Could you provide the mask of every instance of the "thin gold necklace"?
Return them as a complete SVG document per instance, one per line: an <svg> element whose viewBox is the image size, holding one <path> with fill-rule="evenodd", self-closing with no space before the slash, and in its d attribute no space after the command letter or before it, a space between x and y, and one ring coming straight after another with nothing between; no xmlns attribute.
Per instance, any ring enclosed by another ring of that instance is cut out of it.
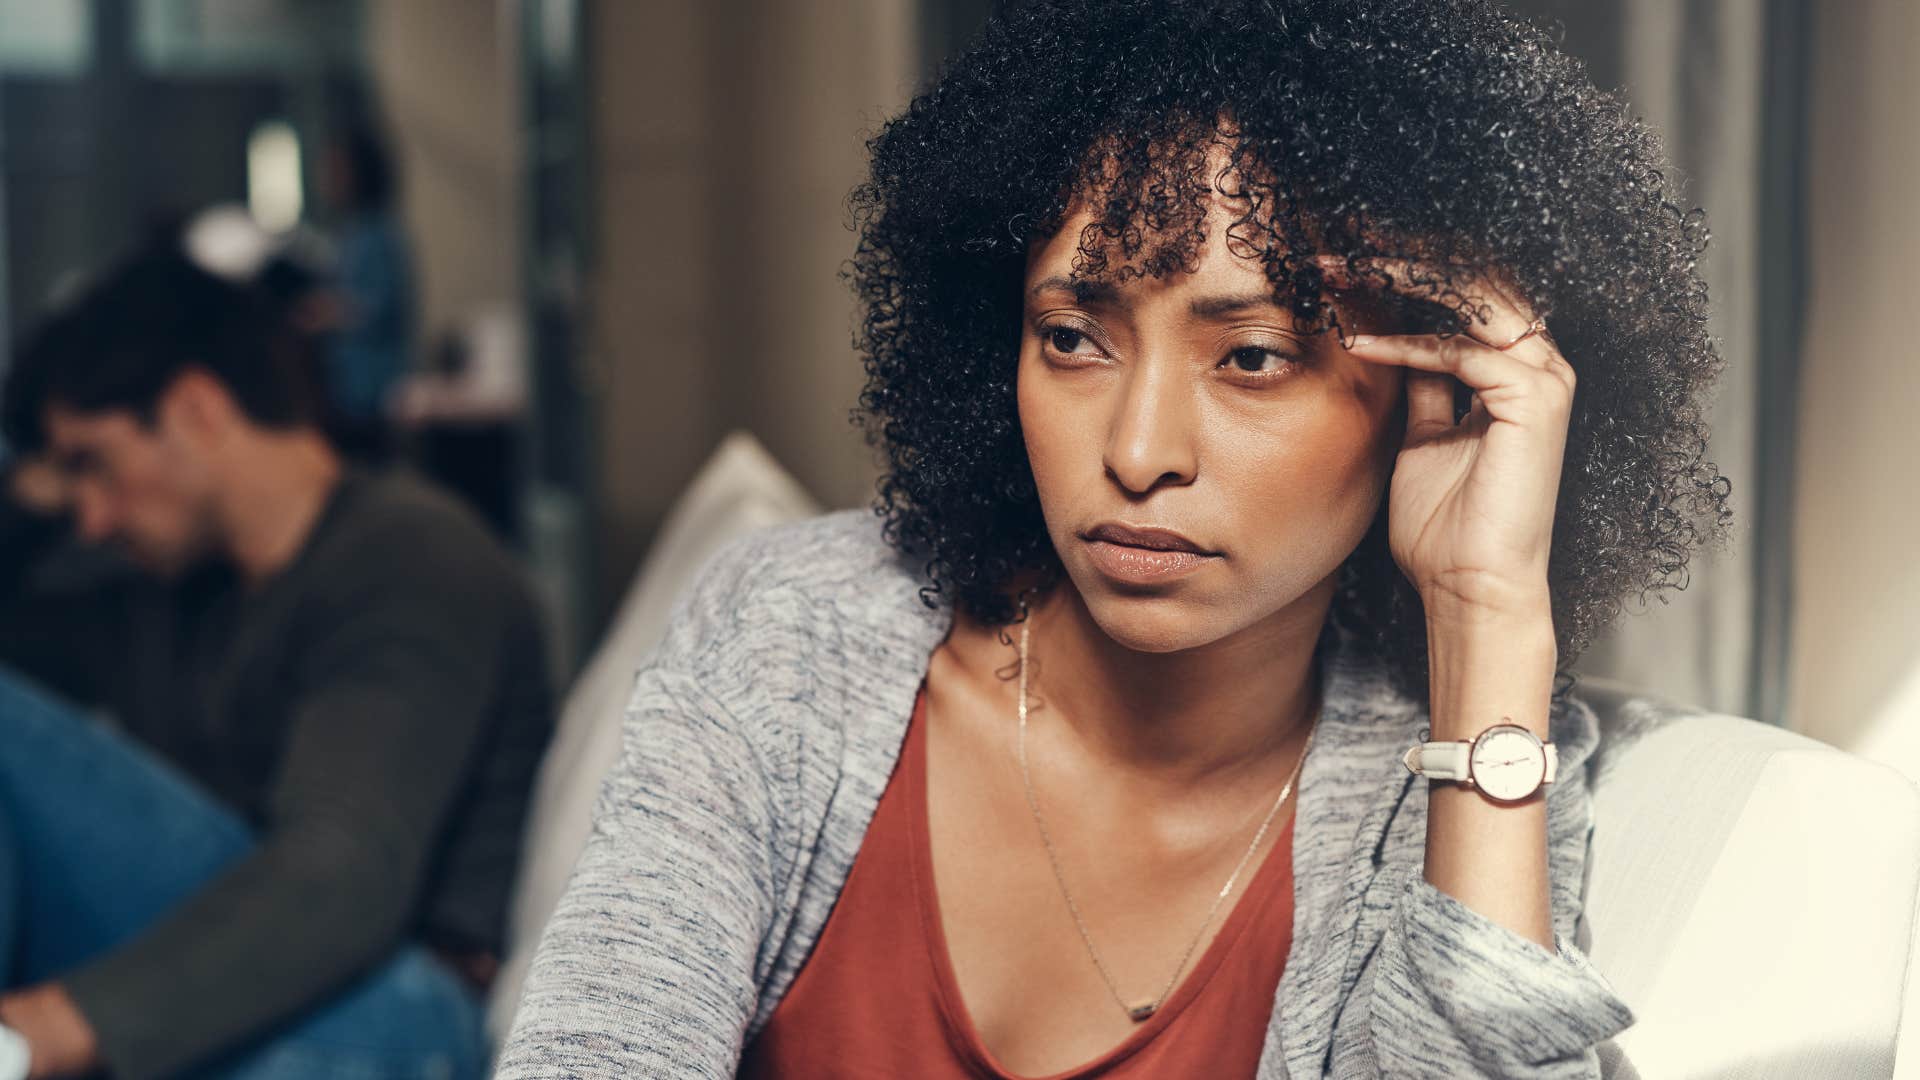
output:
<svg viewBox="0 0 1920 1080"><path fill-rule="evenodd" d="M1226 883L1218 892L1206 916L1159 995L1151 1002L1128 1006L1094 944L1087 925L1069 888L1057 853L1034 793L1026 749L1028 718L1028 649L1031 615L1022 621L1019 647L1018 754L1026 796L1058 885L1091 959L1117 1005L1135 1022L1145 1021L1156 1013L1172 991L1203 936L1266 833L1279 810L1292 792L1311 744L1317 723L1309 731L1306 741L1286 783Z"/></svg>

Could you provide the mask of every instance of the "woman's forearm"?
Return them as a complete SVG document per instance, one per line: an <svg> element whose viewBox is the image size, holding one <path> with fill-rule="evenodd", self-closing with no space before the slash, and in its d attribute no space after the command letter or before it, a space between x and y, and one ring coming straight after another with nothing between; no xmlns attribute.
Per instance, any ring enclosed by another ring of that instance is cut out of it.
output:
<svg viewBox="0 0 1920 1080"><path fill-rule="evenodd" d="M1553 950L1548 861L1546 787L1522 803L1501 803L1454 781L1431 781L1424 875L1428 882L1490 919ZM1505 721L1523 725L1544 740L1548 739L1548 716L1557 655L1549 606L1542 596L1537 612L1491 613L1441 605L1428 608L1428 639L1431 668L1431 739L1469 741L1488 726Z"/></svg>

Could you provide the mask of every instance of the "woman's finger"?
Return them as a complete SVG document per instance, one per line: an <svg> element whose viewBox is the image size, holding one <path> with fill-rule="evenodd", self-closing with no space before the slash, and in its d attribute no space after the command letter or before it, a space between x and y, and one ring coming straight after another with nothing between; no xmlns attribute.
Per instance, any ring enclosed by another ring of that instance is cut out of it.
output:
<svg viewBox="0 0 1920 1080"><path fill-rule="evenodd" d="M1334 290L1363 290L1379 287L1379 275L1385 275L1389 291L1416 299L1431 300L1434 290L1456 291L1463 299L1479 301L1484 309L1476 312L1470 336L1492 348L1513 341L1532 327L1535 309L1519 297L1519 289L1501 283L1492 272L1459 267L1451 277L1442 267L1412 259L1398 258L1369 258L1363 268L1350 268L1343 256L1323 255L1313 258Z"/></svg>
<svg viewBox="0 0 1920 1080"><path fill-rule="evenodd" d="M1405 382L1405 391L1408 405L1407 436L1410 441L1424 438L1455 427L1454 402L1456 380L1449 375L1418 371L1408 371Z"/></svg>
<svg viewBox="0 0 1920 1080"><path fill-rule="evenodd" d="M1409 335L1381 336L1360 334L1347 344L1348 352L1363 360L1407 367L1418 371L1452 375L1487 399L1508 391L1553 393L1560 390L1572 391L1570 368L1563 379L1557 371L1461 336Z"/></svg>

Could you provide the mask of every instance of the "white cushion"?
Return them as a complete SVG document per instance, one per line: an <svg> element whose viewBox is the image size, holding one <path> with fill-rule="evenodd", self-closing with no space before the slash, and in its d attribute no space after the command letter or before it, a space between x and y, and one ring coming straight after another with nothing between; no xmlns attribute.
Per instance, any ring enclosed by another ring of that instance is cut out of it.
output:
<svg viewBox="0 0 1920 1080"><path fill-rule="evenodd" d="M1920 657L1916 657L1907 674L1877 710L1851 749L1862 756L1884 763L1900 771L1910 779L1920 783ZM1908 989L1902 1019L1901 1053L1894 1072L1894 1080L1920 1080L1920 916L1917 916L1914 951L1909 962Z"/></svg>
<svg viewBox="0 0 1920 1080"><path fill-rule="evenodd" d="M725 438L674 505L594 655L565 698L554 737L543 761L532 796L524 848L509 920L507 957L493 988L488 1027L496 1043L506 1035L542 927L555 908L588 834L601 780L621 752L621 718L641 661L661 641L674 599L717 547L747 531L814 516L821 508L750 434L736 431Z"/></svg>
<svg viewBox="0 0 1920 1080"><path fill-rule="evenodd" d="M1635 1024L1601 1049L1605 1075L1623 1078L1885 1078L1891 1074L1920 888L1920 790L1895 771L1779 728L1674 706L1599 680L1583 679L1579 693L1599 714L1604 738L1594 760L1595 827L1585 895L1581 944L1637 1015Z"/></svg>

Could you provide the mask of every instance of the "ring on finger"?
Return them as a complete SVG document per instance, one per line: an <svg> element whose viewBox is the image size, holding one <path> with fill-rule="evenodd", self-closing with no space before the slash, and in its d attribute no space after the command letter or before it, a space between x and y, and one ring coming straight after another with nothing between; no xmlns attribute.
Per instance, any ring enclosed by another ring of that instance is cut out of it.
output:
<svg viewBox="0 0 1920 1080"><path fill-rule="evenodd" d="M1522 342L1536 335L1544 333L1546 329L1544 318L1536 317L1522 333L1504 344L1488 346L1498 351L1508 351Z"/></svg>

